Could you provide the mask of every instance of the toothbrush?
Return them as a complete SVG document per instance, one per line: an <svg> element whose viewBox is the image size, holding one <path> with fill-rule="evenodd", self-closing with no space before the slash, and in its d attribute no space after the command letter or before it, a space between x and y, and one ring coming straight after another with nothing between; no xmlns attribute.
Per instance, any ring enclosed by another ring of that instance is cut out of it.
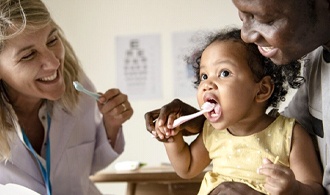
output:
<svg viewBox="0 0 330 195"><path fill-rule="evenodd" d="M184 116L182 116L174 120L173 124L173 128L174 128L187 121L197 117L207 112L209 112L213 110L215 106L215 104L214 103L206 102L201 106L201 110L200 111L193 114L188 115Z"/></svg>
<svg viewBox="0 0 330 195"><path fill-rule="evenodd" d="M84 88L82 84L81 84L77 81L73 81L73 84L76 90L84 93L96 99L97 100L99 99L100 95L100 94L95 93L88 90Z"/></svg>

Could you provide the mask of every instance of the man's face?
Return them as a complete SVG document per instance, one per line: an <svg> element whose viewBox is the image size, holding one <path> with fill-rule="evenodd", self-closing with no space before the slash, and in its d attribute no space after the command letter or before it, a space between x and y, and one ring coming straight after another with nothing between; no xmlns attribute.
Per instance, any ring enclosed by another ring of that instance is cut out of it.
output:
<svg viewBox="0 0 330 195"><path fill-rule="evenodd" d="M285 64L290 62L290 61L299 59L319 46L329 44L330 38L330 25L328 24L330 20L330 12L325 5L326 0L315 0L315 7L307 3L308 0L285 0L232 0L238 10L239 16L242 21L242 39L246 42L254 43L258 45L260 51L264 56L269 58L277 64Z"/></svg>

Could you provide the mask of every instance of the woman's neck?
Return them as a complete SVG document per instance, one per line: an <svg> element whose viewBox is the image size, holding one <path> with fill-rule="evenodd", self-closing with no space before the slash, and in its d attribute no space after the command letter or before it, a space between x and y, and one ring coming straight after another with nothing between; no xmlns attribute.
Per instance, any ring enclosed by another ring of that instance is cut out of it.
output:
<svg viewBox="0 0 330 195"><path fill-rule="evenodd" d="M36 152L40 154L44 138L44 128L39 118L39 111L45 100L40 98L34 98L25 96L19 93L15 90L11 88L2 81L1 82L1 88L10 104L11 104L16 114L18 119L18 123L20 124L22 130L26 135L28 137L29 141Z"/></svg>
<svg viewBox="0 0 330 195"><path fill-rule="evenodd" d="M45 131L44 133L44 128L39 118L39 110L42 105L42 101L40 101L36 104L27 106L13 106L14 109L18 118L18 122L20 125L22 130L28 138L29 141L36 152L40 155L41 153L42 146L44 139Z"/></svg>

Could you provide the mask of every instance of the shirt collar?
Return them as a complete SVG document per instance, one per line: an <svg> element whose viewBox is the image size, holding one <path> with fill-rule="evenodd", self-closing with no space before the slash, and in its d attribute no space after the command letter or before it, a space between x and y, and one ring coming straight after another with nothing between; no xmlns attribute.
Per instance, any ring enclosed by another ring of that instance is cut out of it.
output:
<svg viewBox="0 0 330 195"><path fill-rule="evenodd" d="M325 48L323 50L323 58L325 62L329 63L330 61L330 51Z"/></svg>

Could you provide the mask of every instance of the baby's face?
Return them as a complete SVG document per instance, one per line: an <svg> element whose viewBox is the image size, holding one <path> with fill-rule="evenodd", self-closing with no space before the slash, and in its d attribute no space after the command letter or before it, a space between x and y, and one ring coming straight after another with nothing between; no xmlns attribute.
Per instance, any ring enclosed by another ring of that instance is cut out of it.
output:
<svg viewBox="0 0 330 195"><path fill-rule="evenodd" d="M201 81L198 90L197 98L200 107L206 100L217 104L214 110L205 114L207 118L215 128L220 129L226 128L243 120L251 114L251 109L255 104L255 98L260 88L259 83L255 82L252 72L248 65L247 56L247 52L245 48L241 43L230 41L217 41L208 46L204 51L201 57L200 68L200 77Z"/></svg>

